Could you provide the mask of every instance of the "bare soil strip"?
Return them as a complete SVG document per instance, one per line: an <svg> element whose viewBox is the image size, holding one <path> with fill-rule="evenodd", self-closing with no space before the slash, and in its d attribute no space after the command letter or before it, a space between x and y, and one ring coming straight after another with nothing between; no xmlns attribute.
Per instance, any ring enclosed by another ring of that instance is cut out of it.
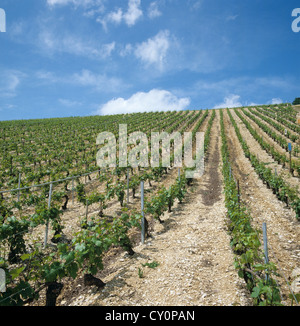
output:
<svg viewBox="0 0 300 326"><path fill-rule="evenodd" d="M268 237L268 241L270 250L269 254L270 260L276 264L281 270L287 279L290 278L293 270L299 267L300 255L300 246L299 242L300 236L300 223L296 219L294 211L286 207L286 205L278 200L271 190L267 188L259 178L252 167L250 161L245 157L233 127L230 122L227 112L224 110L224 122L229 137L231 156L233 164L233 171L235 178L239 180L241 189L242 199L250 209L253 220L253 226L261 231L263 222L267 223ZM289 289L283 277L278 279L283 297L283 304L290 305L290 300L288 299ZM245 139L253 152L257 149L252 146L250 138ZM231 112L236 120L233 110Z"/></svg>
<svg viewBox="0 0 300 326"><path fill-rule="evenodd" d="M227 232L227 221L223 190L221 167L221 145L219 111L216 116L211 132L211 140L204 177L193 182L182 204L176 203L171 212L164 215L164 224L152 223L151 238L146 238L146 243L142 246L138 233L134 234L135 254L130 256L119 248L113 248L104 259L104 270L95 275L107 284L103 289L85 286L82 278L67 281L57 301L57 305L86 306L90 305L103 306L227 306L234 305L251 306L252 301L243 279L239 278L233 265L234 256L230 247L230 237ZM286 277L290 276L293 270L299 265L300 255L300 223L296 220L294 212L281 203L257 176L248 159L246 159L226 112L224 112L224 122L228 135L234 175L239 180L242 193L242 199L250 209L254 225L260 230L263 222L267 222L270 260L281 268ZM277 168L279 173L284 172L258 144L232 110L232 115L239 125L242 134L252 151L256 152L262 160ZM66 225L66 234L71 233L79 222L78 217L84 215L85 208L76 204L64 214ZM161 183L167 187L174 182L177 175L177 169L172 169ZM289 290L284 279L280 277L279 282L283 294L284 304L289 304L288 296ZM104 213L110 215L120 213L120 204L115 200ZM135 201L130 200L130 207L139 207L139 193ZM207 117L200 130L205 131L209 118ZM90 214L97 214L97 207L90 207ZM159 263L154 269L144 264ZM288 177L289 181L300 182L297 178ZM154 182L152 187L154 191L160 185ZM43 305L44 296L36 304ZM95 187L91 182L91 190Z"/></svg>

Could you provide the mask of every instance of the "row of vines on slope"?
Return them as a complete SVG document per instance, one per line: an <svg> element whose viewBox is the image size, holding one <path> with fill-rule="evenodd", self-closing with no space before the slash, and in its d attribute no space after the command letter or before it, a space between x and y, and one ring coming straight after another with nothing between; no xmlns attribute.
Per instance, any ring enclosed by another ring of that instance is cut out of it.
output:
<svg viewBox="0 0 300 326"><path fill-rule="evenodd" d="M286 139L282 136L278 134L274 131L266 124L259 120L256 116L252 114L254 112L252 111L249 112L244 109L241 109L244 114L253 121L257 124L257 126L273 139L276 142L287 152L288 152L288 143ZM289 156L283 153L280 153L274 149L271 145L268 144L269 151L271 151L278 161L284 164L288 164L289 160ZM292 159L291 161L291 165L290 167L292 172L296 170L299 177L300 173L300 164L298 160ZM262 143L264 142L262 139Z"/></svg>
<svg viewBox="0 0 300 326"><path fill-rule="evenodd" d="M105 191L100 193L96 191L88 194L80 181L76 188L77 197L78 201L85 205L99 204L99 214L88 219L86 217L79 221L79 228L73 235L71 240L63 237L63 226L61 218L62 211L61 200L68 191L66 184L65 191L52 192L51 207L47 207L49 185L38 196L32 197L30 204L34 206L36 213L22 216L22 204L28 204L26 196L20 200L19 219L15 215L15 202L12 207L1 197L0 225L1 250L0 267L6 271L7 291L0 294L0 305L23 305L37 299L41 290L47 287L46 304L54 304L58 293L62 286L62 280L68 278L74 279L83 274L86 281L101 287L105 284L93 276L103 268L103 256L113 246L120 246L131 255L134 253L128 233L131 229L141 228L141 214L134 209L130 211L124 204L126 173L126 169L115 168L114 172L116 177L116 185L112 183L112 172L99 173L98 180L104 184ZM181 175L170 188L160 187L156 195L151 194L151 199L146 198L146 206L145 213L159 219L166 210L170 211L176 199L181 203L185 195L187 180ZM132 174L129 185L132 190L133 197L141 181L149 181L150 187L152 179L159 182L168 169L160 167L149 170L139 171L138 175ZM54 235L51 242L56 244L54 251L49 247L43 248L40 242L31 236L32 231L40 225L44 225L50 222ZM108 202L117 196L121 209L121 214L117 214L113 219L106 218L104 213ZM193 131L198 130L208 115L207 111L199 121L202 112L197 113L193 112L187 120L186 128L194 123ZM206 145L209 141L209 129L206 133Z"/></svg>
<svg viewBox="0 0 300 326"><path fill-rule="evenodd" d="M260 161L255 154L251 153L250 149L246 142L243 138L240 132L236 122L233 118L229 110L227 110L230 120L233 125L245 155L250 161L255 170L258 175L263 181L267 186L268 188L272 189L273 193L276 194L277 198L293 208L296 214L296 218L300 220L300 200L297 189L292 187L279 175L273 173L272 169L268 167L265 163ZM237 109L235 111L237 115L242 118L239 114Z"/></svg>

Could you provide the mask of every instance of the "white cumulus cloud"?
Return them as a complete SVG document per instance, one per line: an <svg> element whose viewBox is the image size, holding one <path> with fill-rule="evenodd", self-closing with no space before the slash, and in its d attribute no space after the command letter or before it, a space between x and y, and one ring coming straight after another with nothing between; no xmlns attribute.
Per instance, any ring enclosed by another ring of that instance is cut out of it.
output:
<svg viewBox="0 0 300 326"><path fill-rule="evenodd" d="M142 61L147 65L152 65L152 64L156 65L161 69L163 69L165 60L169 49L171 45L170 32L166 30L161 31L155 36L140 44L138 44L135 50L135 56Z"/></svg>
<svg viewBox="0 0 300 326"><path fill-rule="evenodd" d="M272 105L279 104L283 103L283 100L280 98L273 98L271 101L271 103Z"/></svg>
<svg viewBox="0 0 300 326"><path fill-rule="evenodd" d="M133 26L136 22L143 14L143 13L141 9L140 10L141 0L129 0L128 6L128 10L124 15L124 19L127 25L129 26Z"/></svg>
<svg viewBox="0 0 300 326"><path fill-rule="evenodd" d="M120 23L125 22L129 27L134 26L139 19L143 16L143 12L141 9L141 0L129 0L128 3L128 7L126 12L123 12L122 8L118 8L114 11L110 12L103 18L98 18L97 21L101 23L105 30L106 28L107 30L107 23L113 23L117 25L122 24Z"/></svg>
<svg viewBox="0 0 300 326"><path fill-rule="evenodd" d="M148 17L151 19L153 19L162 15L163 14L159 11L157 2L156 1L151 3L148 9Z"/></svg>
<svg viewBox="0 0 300 326"><path fill-rule="evenodd" d="M96 113L102 115L123 114L130 113L147 112L156 111L183 110L187 108L190 103L190 98L179 98L170 92L165 90L154 89L148 92L138 92L133 95L127 99L121 98L117 98L110 101L100 107Z"/></svg>
<svg viewBox="0 0 300 326"><path fill-rule="evenodd" d="M232 95L229 96L224 98L224 102L219 104L215 105L214 109L223 108L231 108L244 106L239 101L241 96L232 94Z"/></svg>

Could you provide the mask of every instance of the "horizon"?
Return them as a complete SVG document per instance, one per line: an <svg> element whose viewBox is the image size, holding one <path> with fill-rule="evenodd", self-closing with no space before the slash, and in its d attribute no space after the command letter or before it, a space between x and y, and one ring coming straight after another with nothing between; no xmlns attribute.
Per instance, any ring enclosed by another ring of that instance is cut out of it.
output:
<svg viewBox="0 0 300 326"><path fill-rule="evenodd" d="M266 104L249 106L231 107L217 108L189 109L189 108L181 110L174 110L164 111L158 110L138 112L124 113L119 113L102 115L96 114L92 115L70 116L56 116L44 118L35 118L7 120L0 120L0 124L1 122L28 121L46 120L63 119L81 118L102 117L106 117L122 115L128 115L140 114L155 113L162 112L166 113L169 112L192 111L203 111L230 109L252 108L268 106L267 107L273 106L284 105L289 105L293 108L298 107L300 107L300 105L294 105L291 103L286 103L270 104Z"/></svg>

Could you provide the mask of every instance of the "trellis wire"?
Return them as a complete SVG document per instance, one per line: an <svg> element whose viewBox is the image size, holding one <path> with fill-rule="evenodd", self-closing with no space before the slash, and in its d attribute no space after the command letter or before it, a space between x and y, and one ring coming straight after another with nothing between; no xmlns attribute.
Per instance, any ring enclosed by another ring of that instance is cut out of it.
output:
<svg viewBox="0 0 300 326"><path fill-rule="evenodd" d="M55 183L59 183L64 181L77 179L84 176L90 175L94 173L101 172L101 168L100 170L98 170L80 175L69 177L62 179L52 181L40 184L24 187L15 189L0 191L0 194L7 193L24 190L34 188L36 187L40 187L53 184Z"/></svg>

